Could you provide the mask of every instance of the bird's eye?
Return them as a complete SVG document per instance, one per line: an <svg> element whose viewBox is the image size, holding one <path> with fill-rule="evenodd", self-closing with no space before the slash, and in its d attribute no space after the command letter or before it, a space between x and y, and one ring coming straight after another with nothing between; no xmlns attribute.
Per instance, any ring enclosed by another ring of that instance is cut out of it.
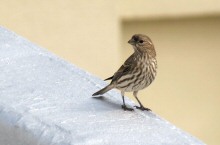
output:
<svg viewBox="0 0 220 145"><path fill-rule="evenodd" d="M142 43L145 41L141 40L138 42Z"/></svg>

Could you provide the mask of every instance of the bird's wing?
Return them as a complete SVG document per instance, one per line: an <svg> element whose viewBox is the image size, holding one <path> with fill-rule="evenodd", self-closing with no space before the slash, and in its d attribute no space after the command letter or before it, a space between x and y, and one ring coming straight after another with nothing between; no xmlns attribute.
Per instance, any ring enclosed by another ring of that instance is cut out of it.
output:
<svg viewBox="0 0 220 145"><path fill-rule="evenodd" d="M124 63L118 70L117 73L116 71L112 78L112 82L116 81L117 80L127 73L131 70L134 63L133 62L134 58L133 60L134 56L134 54L132 54Z"/></svg>

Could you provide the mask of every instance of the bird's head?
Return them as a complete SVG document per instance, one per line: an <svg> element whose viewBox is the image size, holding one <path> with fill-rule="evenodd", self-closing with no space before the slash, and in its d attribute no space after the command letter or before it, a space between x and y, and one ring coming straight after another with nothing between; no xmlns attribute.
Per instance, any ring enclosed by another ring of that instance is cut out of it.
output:
<svg viewBox="0 0 220 145"><path fill-rule="evenodd" d="M155 50L154 51L154 46L151 40L148 36L141 34L137 34L133 35L131 39L127 42L132 45L135 51L137 51L141 53L152 53L152 55L156 55ZM154 52L155 54L153 54Z"/></svg>

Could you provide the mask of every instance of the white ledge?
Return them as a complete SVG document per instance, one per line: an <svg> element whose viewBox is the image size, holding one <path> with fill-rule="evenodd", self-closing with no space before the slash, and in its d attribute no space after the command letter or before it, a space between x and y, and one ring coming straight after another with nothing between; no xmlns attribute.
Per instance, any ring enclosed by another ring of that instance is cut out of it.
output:
<svg viewBox="0 0 220 145"><path fill-rule="evenodd" d="M177 128L168 122L162 119L152 112L144 112L137 110L132 112L122 111L121 106L122 101L120 94L116 91L111 91L105 94L103 98L99 99L92 98L91 94L106 85L106 83L94 76L61 59L21 37L9 31L4 28L0 27L0 107L0 144L15 145L93 145L149 145L203 145L203 143L197 139ZM126 98L126 101L129 106L135 106L132 101Z"/></svg>

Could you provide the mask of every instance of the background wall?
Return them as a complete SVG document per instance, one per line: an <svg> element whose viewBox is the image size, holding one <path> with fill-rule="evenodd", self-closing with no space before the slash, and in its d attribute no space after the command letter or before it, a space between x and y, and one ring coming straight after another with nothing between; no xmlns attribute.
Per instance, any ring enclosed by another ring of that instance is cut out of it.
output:
<svg viewBox="0 0 220 145"><path fill-rule="evenodd" d="M35 1L21 0L17 1L13 0L1 0L0 5L0 25L4 26L11 30L44 47L70 62L98 76L103 79L112 75L129 55L132 53L132 49L127 43L128 39L135 33L143 33L149 35L152 39L156 47L158 60L158 75L155 82L148 89L141 91L139 95L144 104L150 108L156 113L202 140L207 144L218 145L220 142L220 117L219 113L220 109L219 102L220 104L220 79L219 75L220 71L220 14L220 2L217 0L199 0L189 1L181 0L179 1L171 0L164 2L157 0L151 1L139 0L135 1L129 0L115 1L117 0L109 1L95 0L92 2L88 0L81 1L71 0ZM132 95L128 95L133 99Z"/></svg>
<svg viewBox="0 0 220 145"><path fill-rule="evenodd" d="M59 55L65 59L77 65L98 75L103 74L103 70L95 68L94 66L99 66L99 68L105 68L106 71L114 70L118 66L111 65L104 67L108 64L115 64L119 63L118 45L119 33L115 7L114 3L107 1L96 0L92 2L88 1L63 0L52 0L54 1L47 0L43 1L37 0L33 1L27 0L0 0L0 24L12 30L34 42L42 46ZM114 56L113 60L105 57L107 55Z"/></svg>

